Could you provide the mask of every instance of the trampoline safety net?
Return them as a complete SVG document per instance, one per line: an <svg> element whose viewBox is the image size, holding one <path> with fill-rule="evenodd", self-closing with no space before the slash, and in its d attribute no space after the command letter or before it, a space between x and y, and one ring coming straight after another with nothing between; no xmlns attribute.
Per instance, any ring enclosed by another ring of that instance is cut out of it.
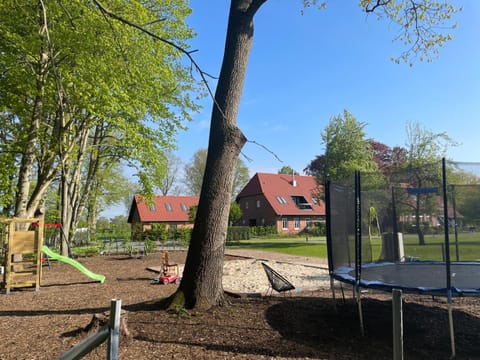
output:
<svg viewBox="0 0 480 360"><path fill-rule="evenodd" d="M327 218L327 239L330 273L342 280L367 286L391 288L395 287L419 291L452 289L456 292L480 292L480 163L463 163L442 161L416 167L390 168L377 173L363 173L338 181L329 181L326 186ZM468 267L457 267L468 263ZM434 265L429 267L419 265Z"/></svg>

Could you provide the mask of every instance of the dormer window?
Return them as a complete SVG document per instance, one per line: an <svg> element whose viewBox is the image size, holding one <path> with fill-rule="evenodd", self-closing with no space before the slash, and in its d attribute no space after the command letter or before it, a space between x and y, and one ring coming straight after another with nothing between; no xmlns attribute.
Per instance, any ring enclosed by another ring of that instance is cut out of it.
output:
<svg viewBox="0 0 480 360"><path fill-rule="evenodd" d="M298 209L299 208L301 210L313 210L313 209L310 203L308 203L304 196L298 195L299 196L292 195L291 197Z"/></svg>
<svg viewBox="0 0 480 360"><path fill-rule="evenodd" d="M173 210L171 204L168 202L166 202L165 205L165 207L168 212L172 212Z"/></svg>
<svg viewBox="0 0 480 360"><path fill-rule="evenodd" d="M182 211L187 212L188 210L188 208L185 203L181 203L180 206L182 210Z"/></svg>
<svg viewBox="0 0 480 360"><path fill-rule="evenodd" d="M155 212L156 210L155 204L153 203L149 205L149 209L151 212Z"/></svg>

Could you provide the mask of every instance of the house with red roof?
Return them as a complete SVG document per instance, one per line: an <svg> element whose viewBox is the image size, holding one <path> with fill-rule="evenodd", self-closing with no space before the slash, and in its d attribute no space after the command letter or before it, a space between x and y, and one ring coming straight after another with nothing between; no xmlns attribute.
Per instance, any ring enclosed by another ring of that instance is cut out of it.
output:
<svg viewBox="0 0 480 360"><path fill-rule="evenodd" d="M250 226L276 226L279 234L293 234L303 232L311 223L325 220L325 204L320 198L324 188L318 185L315 177L286 174L256 173L238 195L236 199L242 211L242 217L237 225Z"/></svg>
<svg viewBox="0 0 480 360"><path fill-rule="evenodd" d="M188 227L194 226L189 220L189 213L190 207L198 205L199 200L199 196L155 196L151 203L147 203L140 195L135 195L133 199L128 218L128 223L132 223L132 229L138 229L143 231L152 229L152 224L158 223L167 225L167 228Z"/></svg>

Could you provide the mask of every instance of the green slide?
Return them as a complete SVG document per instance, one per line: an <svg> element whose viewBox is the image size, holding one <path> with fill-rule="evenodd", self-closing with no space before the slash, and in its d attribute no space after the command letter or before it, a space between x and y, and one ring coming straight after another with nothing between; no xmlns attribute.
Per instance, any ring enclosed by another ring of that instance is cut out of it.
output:
<svg viewBox="0 0 480 360"><path fill-rule="evenodd" d="M78 262L68 257L60 255L50 250L47 246L43 245L41 248L42 252L46 254L49 258L66 263L71 265L84 274L89 277L104 284L105 277L104 275L93 273Z"/></svg>

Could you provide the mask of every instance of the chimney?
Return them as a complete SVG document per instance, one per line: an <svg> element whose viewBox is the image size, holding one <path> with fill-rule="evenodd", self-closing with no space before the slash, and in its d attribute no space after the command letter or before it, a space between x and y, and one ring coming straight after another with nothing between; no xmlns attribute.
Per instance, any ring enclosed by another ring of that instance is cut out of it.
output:
<svg viewBox="0 0 480 360"><path fill-rule="evenodd" d="M295 173L293 169L292 172L292 183L291 183L293 187L296 187L297 185L295 178Z"/></svg>

